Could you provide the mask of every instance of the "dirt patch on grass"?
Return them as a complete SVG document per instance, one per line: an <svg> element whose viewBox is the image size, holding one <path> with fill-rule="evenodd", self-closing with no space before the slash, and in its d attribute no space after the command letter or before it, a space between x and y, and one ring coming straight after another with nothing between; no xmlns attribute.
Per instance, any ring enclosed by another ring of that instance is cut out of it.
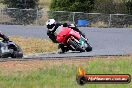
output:
<svg viewBox="0 0 132 88"><path fill-rule="evenodd" d="M37 60L37 57L36 60L19 61L10 61L0 62L0 69L1 73L6 75L10 74L19 73L25 73L35 70L47 68L51 68L52 67L64 65L71 66L73 65L77 67L80 66L84 66L92 61L100 60L104 61L108 61L108 62L112 60L116 60L115 61L123 59L131 59L131 57L107 57L103 58L86 58L82 59L84 58L80 59L71 59L65 60L67 59L63 60Z"/></svg>
<svg viewBox="0 0 132 88"><path fill-rule="evenodd" d="M29 72L33 70L36 70L40 68L44 67L44 62L42 61L35 60L33 61L14 61L0 62L0 69L2 73L3 74L7 75L17 73L25 73Z"/></svg>
<svg viewBox="0 0 132 88"><path fill-rule="evenodd" d="M86 59L77 59L75 60L32 60L28 61L30 60L24 61L6 61L0 62L0 70L2 74L7 75L17 73L27 73L31 71L43 68L43 69L46 68L50 68L55 66L68 65L73 65L77 66L86 64L86 62L90 60Z"/></svg>

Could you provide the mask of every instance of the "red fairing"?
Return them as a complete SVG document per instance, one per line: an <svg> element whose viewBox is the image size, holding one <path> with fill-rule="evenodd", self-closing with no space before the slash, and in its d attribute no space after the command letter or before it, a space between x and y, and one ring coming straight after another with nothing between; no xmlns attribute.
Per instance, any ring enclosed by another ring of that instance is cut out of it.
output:
<svg viewBox="0 0 132 88"><path fill-rule="evenodd" d="M72 29L67 27L61 27L61 29L57 29L60 31L56 34L57 38L57 41L60 43L64 43L68 40L66 40L67 38L72 36L78 38L76 39L80 40L80 34Z"/></svg>
<svg viewBox="0 0 132 88"><path fill-rule="evenodd" d="M75 37L79 40L80 40L80 36L79 32L75 31L72 29L71 30L69 34Z"/></svg>

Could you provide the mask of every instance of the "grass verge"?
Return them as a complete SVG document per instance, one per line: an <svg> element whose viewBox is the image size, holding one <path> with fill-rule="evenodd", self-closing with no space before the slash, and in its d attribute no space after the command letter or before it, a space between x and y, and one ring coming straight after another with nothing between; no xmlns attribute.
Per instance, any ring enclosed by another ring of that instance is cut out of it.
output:
<svg viewBox="0 0 132 88"><path fill-rule="evenodd" d="M50 60L32 61L23 61L25 62L18 61L14 62L10 61L6 62L1 62L0 65L0 82L1 88L81 88L79 87L84 88L132 88L132 83L126 84L90 84L82 86L78 85L76 82L76 70L78 66L82 66L86 71L87 73L92 74L128 74L132 75L132 57L109 57L107 58L99 58L85 59L67 60ZM13 64L8 64L11 63Z"/></svg>
<svg viewBox="0 0 132 88"><path fill-rule="evenodd" d="M21 47L25 55L30 54L39 53L48 52L52 52L56 50L57 50L57 45L50 41L45 39L39 39L31 38L27 38L16 36L18 37L14 36L11 36L10 39L11 40L13 41Z"/></svg>

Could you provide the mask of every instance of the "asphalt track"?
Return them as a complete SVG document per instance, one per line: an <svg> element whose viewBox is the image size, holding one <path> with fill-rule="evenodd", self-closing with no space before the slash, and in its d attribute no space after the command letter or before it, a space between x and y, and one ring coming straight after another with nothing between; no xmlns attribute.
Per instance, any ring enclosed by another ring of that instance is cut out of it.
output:
<svg viewBox="0 0 132 88"><path fill-rule="evenodd" d="M62 54L57 54L56 52L52 53L47 53L31 55L24 57L27 58L58 58L75 57L85 57L102 56L112 56L127 55L132 54L132 28L95 28L81 27L80 29L83 31L88 38L89 39L89 43L92 45L93 49L93 51L89 52L85 52L81 53L77 52L69 52ZM0 31L1 31L9 36L15 35L16 36L30 37L37 38L41 38L48 39L47 35L46 34L47 31L45 26L27 26L9 25L0 25ZM47 45L46 47L48 47Z"/></svg>

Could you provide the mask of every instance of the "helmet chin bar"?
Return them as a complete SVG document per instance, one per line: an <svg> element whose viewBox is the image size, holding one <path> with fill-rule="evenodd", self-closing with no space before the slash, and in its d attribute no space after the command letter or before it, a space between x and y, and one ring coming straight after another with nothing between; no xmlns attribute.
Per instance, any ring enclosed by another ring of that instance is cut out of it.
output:
<svg viewBox="0 0 132 88"><path fill-rule="evenodd" d="M49 29L49 31L53 31L55 27L55 26L51 29Z"/></svg>

